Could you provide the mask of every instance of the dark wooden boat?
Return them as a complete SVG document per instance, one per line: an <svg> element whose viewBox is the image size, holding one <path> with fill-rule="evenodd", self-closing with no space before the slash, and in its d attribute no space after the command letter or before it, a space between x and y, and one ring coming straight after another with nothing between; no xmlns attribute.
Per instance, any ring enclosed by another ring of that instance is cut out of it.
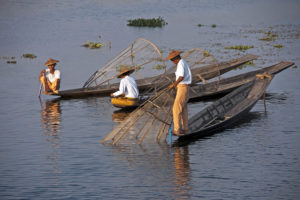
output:
<svg viewBox="0 0 300 200"><path fill-rule="evenodd" d="M238 87L245 84L250 82L255 79L257 74L266 73L272 75L274 75L294 65L294 63L292 62L283 61L274 65L257 70L245 73L235 76L223 79L209 83L203 84L198 84L191 87L190 92L190 101L202 100L218 98L227 94Z"/></svg>
<svg viewBox="0 0 300 200"><path fill-rule="evenodd" d="M240 58L234 59L228 61L192 69L193 79L193 83L200 82L202 78L207 80L216 77L229 71L235 68L248 62L258 58L258 56L249 54ZM101 86L89 88L81 88L61 91L57 94L53 94L61 97L62 98L83 98L89 96L108 96L114 91L118 90L119 84L112 84L108 86ZM151 89L158 88L170 83L170 80L175 80L175 73L167 73L165 74L149 78L142 79L136 80L140 93L147 92ZM156 84L156 86L153 85Z"/></svg>
<svg viewBox="0 0 300 200"><path fill-rule="evenodd" d="M206 107L201 111L189 119L189 132L185 135L179 137L177 142L181 142L190 139L194 139L203 137L208 136L216 132L226 128L245 117L260 98L261 98L272 79L272 75L268 78L266 77L262 79L258 78L242 86L241 86L217 101Z"/></svg>

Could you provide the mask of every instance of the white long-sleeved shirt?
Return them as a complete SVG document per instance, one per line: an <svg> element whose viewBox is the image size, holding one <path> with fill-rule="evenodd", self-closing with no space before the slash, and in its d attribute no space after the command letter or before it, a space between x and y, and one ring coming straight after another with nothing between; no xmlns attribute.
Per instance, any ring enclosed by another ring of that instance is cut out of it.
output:
<svg viewBox="0 0 300 200"><path fill-rule="evenodd" d="M123 78L122 77L120 84L119 89L120 90L112 94L115 96L118 96L122 94L125 94L125 97L136 98L138 98L139 94L139 89L138 91L137 85L134 79L135 78L129 77L131 76L127 76Z"/></svg>
<svg viewBox="0 0 300 200"><path fill-rule="evenodd" d="M56 69L54 72L54 74L51 73L49 67L47 70L46 68L45 74L46 78L52 83L57 79L60 79L60 71Z"/></svg>
<svg viewBox="0 0 300 200"><path fill-rule="evenodd" d="M187 63L182 59L178 62L176 71L175 73L176 77L176 81L181 75L183 78L183 80L178 84L191 84L192 80L191 70L190 69Z"/></svg>

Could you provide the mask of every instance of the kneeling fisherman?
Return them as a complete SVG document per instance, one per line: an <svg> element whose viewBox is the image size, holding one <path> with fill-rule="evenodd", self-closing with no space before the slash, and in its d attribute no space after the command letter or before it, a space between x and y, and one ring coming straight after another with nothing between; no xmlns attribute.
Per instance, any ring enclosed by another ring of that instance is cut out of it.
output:
<svg viewBox="0 0 300 200"><path fill-rule="evenodd" d="M135 79L129 76L130 74L134 72L134 69L125 68L121 70L121 71L117 77L120 78L121 78L119 89L117 92L111 93L111 97L113 97L111 101L114 106L119 107L126 107L135 106L138 102L139 92Z"/></svg>

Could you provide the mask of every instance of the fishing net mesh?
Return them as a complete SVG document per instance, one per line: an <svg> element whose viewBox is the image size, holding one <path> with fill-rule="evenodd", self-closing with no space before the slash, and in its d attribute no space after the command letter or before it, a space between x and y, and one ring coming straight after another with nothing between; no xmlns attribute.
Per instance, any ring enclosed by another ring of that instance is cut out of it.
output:
<svg viewBox="0 0 300 200"><path fill-rule="evenodd" d="M160 143L165 142L172 124L172 108L176 94L175 89L169 89L167 86L174 82L175 78L172 79L167 75L176 72L176 66L171 66L166 72L155 79L152 80L153 85L158 86L156 93L152 96L143 104L130 114L122 121L109 133L106 136L102 141L102 143L115 145L120 144L141 144L147 141L147 143L156 142ZM191 69L212 64L216 64L216 60L206 51L199 49L193 49L184 53L182 57L189 65Z"/></svg>
<svg viewBox="0 0 300 200"><path fill-rule="evenodd" d="M131 76L136 79L144 79L148 77L156 76L165 72L166 70L166 66L163 59L160 51L154 44L147 40L142 38L139 38L130 45L111 60L94 73L83 86L84 88L103 87L108 87L112 84L116 85L121 81L116 77L122 69L127 68L134 68L135 70Z"/></svg>

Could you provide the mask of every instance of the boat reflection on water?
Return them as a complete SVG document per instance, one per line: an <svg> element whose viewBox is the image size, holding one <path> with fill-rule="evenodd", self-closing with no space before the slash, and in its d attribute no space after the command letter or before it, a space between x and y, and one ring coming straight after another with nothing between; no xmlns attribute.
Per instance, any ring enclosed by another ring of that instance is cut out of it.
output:
<svg viewBox="0 0 300 200"><path fill-rule="evenodd" d="M61 112L60 99L48 100L42 102L40 98L41 112L41 125L45 136L45 140L50 144L52 151L50 151L48 155L47 154L46 159L52 167L52 172L56 174L56 173L60 173L61 171L58 166L57 163L59 159L61 144L60 138L61 126ZM58 180L53 180L56 181Z"/></svg>
<svg viewBox="0 0 300 200"><path fill-rule="evenodd" d="M117 110L113 112L112 117L112 121L117 122L121 122L135 109L119 109L121 110Z"/></svg>
<svg viewBox="0 0 300 200"><path fill-rule="evenodd" d="M190 199L192 196L191 192L192 188L191 183L191 172L188 146L180 147L171 147L166 143L156 144L158 143L143 143L141 146L135 143L127 144L122 143L111 148L113 152L112 155L116 156L116 159L120 161L119 164L125 161L129 164L122 167L128 167L128 171L134 174L134 176L130 178L135 178L136 174L139 174L139 182L144 185L155 185L159 182L164 183L159 189L167 191L167 199ZM156 198L161 200L161 196Z"/></svg>
<svg viewBox="0 0 300 200"><path fill-rule="evenodd" d="M183 146L185 147L175 147L173 148L174 158L174 190L175 192L177 197L182 197L179 199L189 199L189 191L191 190L190 183L190 174L189 155L188 146Z"/></svg>
<svg viewBox="0 0 300 200"><path fill-rule="evenodd" d="M44 133L49 134L55 135L59 133L61 129L61 113L60 100L56 99L54 100L47 100L44 102L43 103L40 99L41 109L41 119L43 131Z"/></svg>

